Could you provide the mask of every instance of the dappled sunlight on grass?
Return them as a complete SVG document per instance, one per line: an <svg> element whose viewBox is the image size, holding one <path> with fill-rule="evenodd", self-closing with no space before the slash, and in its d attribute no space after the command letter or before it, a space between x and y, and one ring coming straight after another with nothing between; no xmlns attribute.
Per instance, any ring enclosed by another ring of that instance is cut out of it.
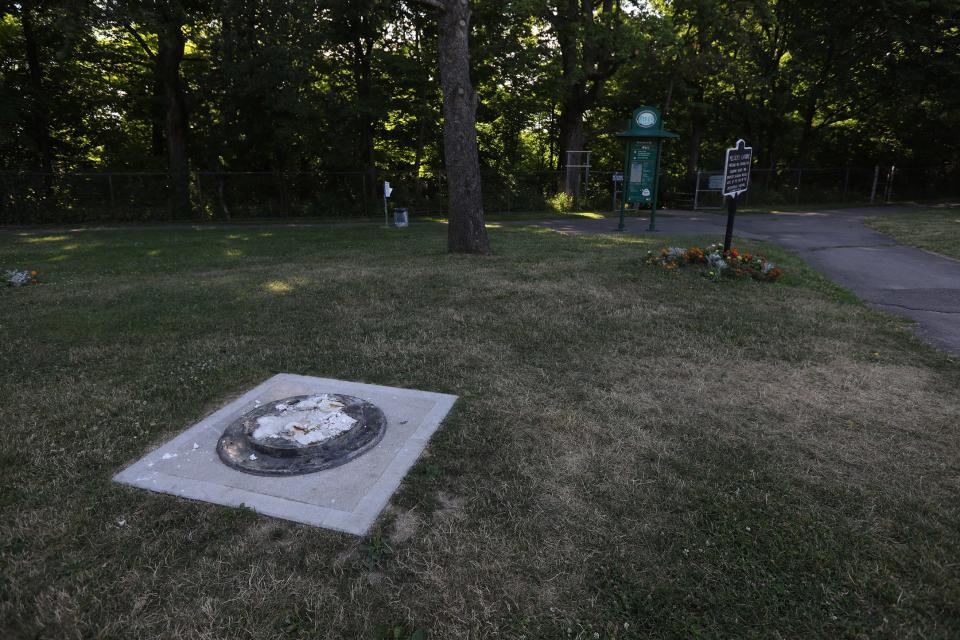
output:
<svg viewBox="0 0 960 640"><path fill-rule="evenodd" d="M153 249L146 252L146 255L152 257L156 257L162 254L161 250L157 249Z"/></svg>
<svg viewBox="0 0 960 640"><path fill-rule="evenodd" d="M277 280L279 281L272 281L264 285L267 290L273 293L284 294L291 293L294 291L294 287L290 284L286 282Z"/></svg>
<svg viewBox="0 0 960 640"><path fill-rule="evenodd" d="M282 280L278 279L269 281L262 285L263 289L271 293L283 295L292 293L299 288L307 284L309 280L302 277L295 277Z"/></svg>
<svg viewBox="0 0 960 640"><path fill-rule="evenodd" d="M21 243L28 244L36 244L45 243L62 242L67 240L71 237L68 235L55 235L51 236L31 237L26 237L21 240Z"/></svg>
<svg viewBox="0 0 960 640"><path fill-rule="evenodd" d="M641 246L648 246L660 244L664 241L661 238L645 237L612 232L609 234L590 236L578 236L582 239L589 242L593 246L601 246L605 244L612 246L634 245Z"/></svg>
<svg viewBox="0 0 960 640"><path fill-rule="evenodd" d="M245 254L239 249L230 248L224 251L224 255L228 257L241 257Z"/></svg>
<svg viewBox="0 0 960 640"><path fill-rule="evenodd" d="M633 245L643 246L652 245L663 241L663 237L649 237L618 233L612 230L607 234L590 234L572 233L567 230L541 226L531 225L527 226L512 226L504 231L515 233L521 233L544 236L565 236L591 246L599 246L608 245L612 246Z"/></svg>
<svg viewBox="0 0 960 640"><path fill-rule="evenodd" d="M607 217L603 214L594 212L576 212L569 215L576 217L592 219L604 219Z"/></svg>

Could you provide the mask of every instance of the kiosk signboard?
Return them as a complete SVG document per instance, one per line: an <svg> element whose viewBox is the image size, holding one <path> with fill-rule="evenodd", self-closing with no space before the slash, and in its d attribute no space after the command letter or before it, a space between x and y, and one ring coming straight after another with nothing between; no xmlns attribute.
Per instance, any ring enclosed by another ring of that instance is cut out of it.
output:
<svg viewBox="0 0 960 640"><path fill-rule="evenodd" d="M620 208L619 232L624 230L624 212L625 204L650 205L650 219L649 230L655 231L660 153L663 140L678 138L677 134L663 130L661 116L659 110L653 107L639 107L633 112L628 129L617 134L625 143L624 168L624 195Z"/></svg>
<svg viewBox="0 0 960 640"><path fill-rule="evenodd" d="M648 204L652 202L657 168L658 144L650 140L630 141L628 186L626 190L626 203Z"/></svg>

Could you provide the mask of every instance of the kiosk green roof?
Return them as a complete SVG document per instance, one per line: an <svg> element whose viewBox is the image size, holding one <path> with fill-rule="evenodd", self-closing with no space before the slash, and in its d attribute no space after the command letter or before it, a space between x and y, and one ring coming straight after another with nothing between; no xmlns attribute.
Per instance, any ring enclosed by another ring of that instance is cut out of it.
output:
<svg viewBox="0 0 960 640"><path fill-rule="evenodd" d="M630 128L615 135L619 138L634 139L674 139L679 138L679 134L663 130L661 116L659 110L653 107L638 107L633 113L630 123Z"/></svg>

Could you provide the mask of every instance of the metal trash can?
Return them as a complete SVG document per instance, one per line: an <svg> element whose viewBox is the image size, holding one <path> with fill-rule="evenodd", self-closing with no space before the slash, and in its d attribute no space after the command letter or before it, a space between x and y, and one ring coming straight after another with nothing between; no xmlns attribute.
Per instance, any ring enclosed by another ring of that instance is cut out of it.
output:
<svg viewBox="0 0 960 640"><path fill-rule="evenodd" d="M404 228L408 227L409 223L408 216L408 208L393 208L394 224L395 228Z"/></svg>

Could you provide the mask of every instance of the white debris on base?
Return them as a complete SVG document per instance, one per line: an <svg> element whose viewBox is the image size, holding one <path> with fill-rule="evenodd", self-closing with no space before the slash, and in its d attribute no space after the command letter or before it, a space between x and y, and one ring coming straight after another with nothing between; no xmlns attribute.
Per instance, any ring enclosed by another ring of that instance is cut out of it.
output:
<svg viewBox="0 0 960 640"><path fill-rule="evenodd" d="M252 432L251 437L256 440L262 440L268 438L280 438L292 440L302 445L314 444L348 431L357 421L342 411L345 406L325 393L298 402L292 405L278 404L276 408L280 415L259 417L257 421L258 427Z"/></svg>
<svg viewBox="0 0 960 640"><path fill-rule="evenodd" d="M177 457L176 453L166 453L162 455L161 459L164 460L168 460Z"/></svg>

